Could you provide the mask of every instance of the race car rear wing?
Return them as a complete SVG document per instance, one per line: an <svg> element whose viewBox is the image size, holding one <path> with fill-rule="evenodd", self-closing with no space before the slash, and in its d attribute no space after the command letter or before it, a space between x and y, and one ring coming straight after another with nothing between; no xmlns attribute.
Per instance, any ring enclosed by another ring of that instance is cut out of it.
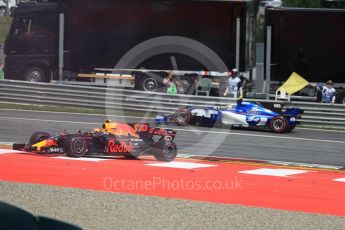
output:
<svg viewBox="0 0 345 230"><path fill-rule="evenodd" d="M265 108L277 113L278 113L286 117L295 117L300 118L301 116L304 112L304 110L297 108L286 108L286 103L278 102L260 102L261 105L265 107Z"/></svg>
<svg viewBox="0 0 345 230"><path fill-rule="evenodd" d="M265 108L277 113L282 114L283 112L283 110L286 105L286 103L278 102L262 102L258 103L260 104Z"/></svg>
<svg viewBox="0 0 345 230"><path fill-rule="evenodd" d="M176 135L176 131L172 129L168 129L156 127L151 127L149 123L128 123L129 126L133 127L135 131L139 134L141 138L150 138L153 136L159 136L164 137L168 136L172 138L172 140L174 140Z"/></svg>

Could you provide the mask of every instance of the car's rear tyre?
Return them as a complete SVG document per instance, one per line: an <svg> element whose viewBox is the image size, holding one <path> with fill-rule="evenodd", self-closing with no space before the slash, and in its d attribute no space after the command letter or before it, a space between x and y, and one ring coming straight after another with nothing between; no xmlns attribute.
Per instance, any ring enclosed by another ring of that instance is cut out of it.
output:
<svg viewBox="0 0 345 230"><path fill-rule="evenodd" d="M288 125L287 120L283 117L275 117L271 120L270 125L270 127L273 132L278 133L282 133L286 131L288 127Z"/></svg>
<svg viewBox="0 0 345 230"><path fill-rule="evenodd" d="M187 109L178 109L175 113L175 123L179 125L184 126L189 125L193 119L192 120L192 115L190 111Z"/></svg>
<svg viewBox="0 0 345 230"><path fill-rule="evenodd" d="M64 146L64 150L67 156L77 158L84 156L88 151L87 144L86 140L83 137L79 136L71 136L67 138L67 139Z"/></svg>
<svg viewBox="0 0 345 230"><path fill-rule="evenodd" d="M47 139L51 137L47 132L38 131L38 132L33 133L31 137L30 138L29 144L32 145L36 144L37 143Z"/></svg>
<svg viewBox="0 0 345 230"><path fill-rule="evenodd" d="M177 155L177 148L176 144L172 141L168 140L162 140L158 142L157 142L155 146L154 147L154 157L159 161L169 162L175 160L175 159Z"/></svg>

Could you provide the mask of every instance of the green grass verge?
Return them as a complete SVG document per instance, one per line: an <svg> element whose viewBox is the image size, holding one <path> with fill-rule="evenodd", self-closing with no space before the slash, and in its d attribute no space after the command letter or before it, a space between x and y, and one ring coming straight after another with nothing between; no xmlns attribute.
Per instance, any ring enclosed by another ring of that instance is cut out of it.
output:
<svg viewBox="0 0 345 230"><path fill-rule="evenodd" d="M8 33L9 32L12 20L12 18L7 16L0 16L0 44L2 44L4 43Z"/></svg>
<svg viewBox="0 0 345 230"><path fill-rule="evenodd" d="M88 109L71 107L51 106L32 105L22 104L16 104L4 103L0 102L0 110L3 109L24 110L37 111L58 112L75 113L90 114L94 114L105 115L107 114L105 110L97 109ZM122 115L131 116L144 117L142 116L149 117L153 117L157 114L148 114L143 112L137 111L139 112L133 111L120 111L119 113L115 113L110 115Z"/></svg>
<svg viewBox="0 0 345 230"><path fill-rule="evenodd" d="M29 105L23 104L14 104L4 103L0 103L0 109L5 109L24 110L41 111L60 112L78 113L97 114L101 114L101 115L105 114L105 111L103 110L91 109L84 109L68 107L52 106Z"/></svg>

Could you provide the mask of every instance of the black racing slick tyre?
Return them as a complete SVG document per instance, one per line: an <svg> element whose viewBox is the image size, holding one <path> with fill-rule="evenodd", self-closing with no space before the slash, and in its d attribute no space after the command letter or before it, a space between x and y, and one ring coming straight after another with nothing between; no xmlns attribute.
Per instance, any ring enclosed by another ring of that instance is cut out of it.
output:
<svg viewBox="0 0 345 230"><path fill-rule="evenodd" d="M175 123L181 126L185 126L190 124L192 120L192 116L191 112L187 109L178 109L175 113Z"/></svg>
<svg viewBox="0 0 345 230"><path fill-rule="evenodd" d="M278 133L282 133L286 131L287 131L288 125L287 120L283 117L275 117L271 120L270 125L270 127L273 132Z"/></svg>
<svg viewBox="0 0 345 230"><path fill-rule="evenodd" d="M37 143L47 139L51 137L47 132L38 131L38 132L33 133L31 137L30 138L29 144L32 145L36 144Z"/></svg>
<svg viewBox="0 0 345 230"><path fill-rule="evenodd" d="M85 139L83 137L79 136L71 136L69 137L68 137L65 143L64 148L65 154L70 157L78 158L83 156L88 152L87 143Z"/></svg>
<svg viewBox="0 0 345 230"><path fill-rule="evenodd" d="M168 140L160 140L162 141L157 142L155 146L154 147L154 156L156 160L160 161L169 162L175 160L175 159L177 155L177 148L176 144L172 141Z"/></svg>

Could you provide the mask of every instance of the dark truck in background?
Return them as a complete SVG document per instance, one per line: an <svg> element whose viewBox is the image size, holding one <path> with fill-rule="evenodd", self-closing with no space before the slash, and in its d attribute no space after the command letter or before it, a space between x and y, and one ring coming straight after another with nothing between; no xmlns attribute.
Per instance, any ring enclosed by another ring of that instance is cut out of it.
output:
<svg viewBox="0 0 345 230"><path fill-rule="evenodd" d="M220 69L213 66L207 66L195 57L164 47L154 55L144 54L144 58L134 66L129 66L133 69L164 70L176 69L190 71L198 71L202 70L224 72L228 71L237 66L242 72L251 71L255 66L255 33L257 6L258 1L252 0L237 1L233 0L214 1L154 0L53 0L49 1L21 3L14 12L12 27L5 44L5 78L10 79L47 82L59 79L59 35L59 17L64 14L63 59L63 71L64 79L80 80L78 73L95 73L95 69L113 69L126 53L141 43L163 36L178 36L194 40L206 46L216 54L225 64L226 68ZM135 78L135 88L155 91L162 82L158 79L167 76L167 71L158 71L153 75L149 73L140 71L133 71L129 73ZM180 76L187 86L191 86L196 78L195 74ZM236 53L236 42L239 37L239 49ZM239 35L237 38L238 18L240 22ZM140 52L137 57L142 58Z"/></svg>
<svg viewBox="0 0 345 230"><path fill-rule="evenodd" d="M272 31L271 42L271 66L270 71L272 87L273 90L290 76L292 72L296 72L310 82L315 82L323 86L327 80L332 80L335 84L337 91L336 102L345 104L345 9L339 9L274 8L267 8L265 17L266 29L269 25ZM311 88L307 88L299 93L303 96L311 96L317 92ZM320 94L317 100L321 100Z"/></svg>

